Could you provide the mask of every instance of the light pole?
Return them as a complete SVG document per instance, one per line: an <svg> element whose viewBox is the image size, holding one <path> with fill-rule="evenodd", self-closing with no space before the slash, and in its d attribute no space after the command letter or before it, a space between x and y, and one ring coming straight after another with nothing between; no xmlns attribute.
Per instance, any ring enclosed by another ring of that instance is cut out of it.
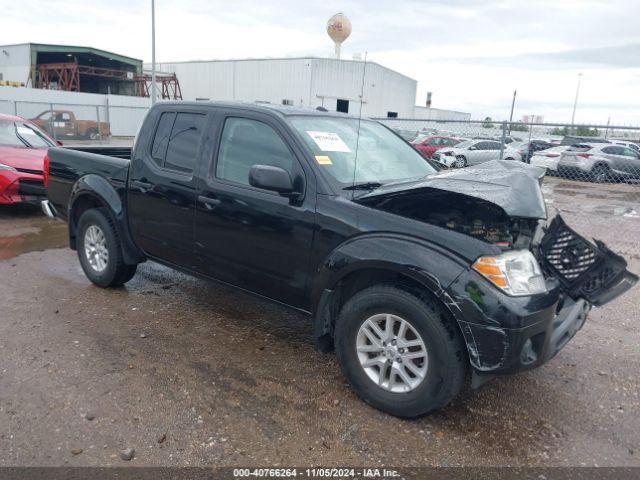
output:
<svg viewBox="0 0 640 480"><path fill-rule="evenodd" d="M582 75L582 73L578 73L578 81L577 85L575 98L573 108L572 116L571 120L571 124L574 125L575 120L575 116L577 105L580 87Z"/></svg>
<svg viewBox="0 0 640 480"><path fill-rule="evenodd" d="M156 100L157 93L156 78L156 72L155 49L155 0L151 0L152 31L152 66L151 83L152 81L151 90L151 105L155 104Z"/></svg>
<svg viewBox="0 0 640 480"><path fill-rule="evenodd" d="M509 129L509 135L511 132L511 127L513 119L514 108L517 94L517 90L518 89L514 90L511 108L509 120L509 126L508 131Z"/></svg>

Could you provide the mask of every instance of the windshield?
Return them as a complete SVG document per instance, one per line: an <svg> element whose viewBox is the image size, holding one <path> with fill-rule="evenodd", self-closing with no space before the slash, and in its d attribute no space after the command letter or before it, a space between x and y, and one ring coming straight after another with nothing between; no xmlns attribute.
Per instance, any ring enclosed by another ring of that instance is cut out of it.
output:
<svg viewBox="0 0 640 480"><path fill-rule="evenodd" d="M291 118L291 123L313 153L318 164L335 180L343 186L348 186L354 183L386 183L421 178L436 172L436 168L430 165L417 151L379 123L367 120L362 121L360 127L360 137L358 141L358 119L348 118L299 116ZM356 162L356 144L358 153Z"/></svg>
<svg viewBox="0 0 640 480"><path fill-rule="evenodd" d="M4 120L0 122L0 145L4 146L17 147L46 148L54 146L52 142L46 138L43 133L33 126L26 123Z"/></svg>

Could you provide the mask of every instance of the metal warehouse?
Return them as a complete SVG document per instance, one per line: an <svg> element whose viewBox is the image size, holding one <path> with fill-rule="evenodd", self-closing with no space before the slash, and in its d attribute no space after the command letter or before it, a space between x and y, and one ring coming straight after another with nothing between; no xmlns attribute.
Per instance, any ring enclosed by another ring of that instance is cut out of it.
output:
<svg viewBox="0 0 640 480"><path fill-rule="evenodd" d="M373 62L364 63L360 60L340 60L332 58L305 57L231 60L195 61L157 64L156 69L168 73L175 73L179 79L184 100L216 100L239 101L314 107L322 106L330 110L359 114L362 93L363 93L362 112L364 116L410 118L414 116L417 81L407 76ZM144 68L151 68L147 63Z"/></svg>

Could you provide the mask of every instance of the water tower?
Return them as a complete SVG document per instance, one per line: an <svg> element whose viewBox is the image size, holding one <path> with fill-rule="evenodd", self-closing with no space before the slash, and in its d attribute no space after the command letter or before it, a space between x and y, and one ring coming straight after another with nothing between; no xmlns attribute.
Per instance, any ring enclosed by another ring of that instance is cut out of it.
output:
<svg viewBox="0 0 640 480"><path fill-rule="evenodd" d="M342 13L337 13L330 18L327 23L327 32L330 37L335 43L335 55L337 59L340 59L341 44L349 37L352 28L350 20Z"/></svg>

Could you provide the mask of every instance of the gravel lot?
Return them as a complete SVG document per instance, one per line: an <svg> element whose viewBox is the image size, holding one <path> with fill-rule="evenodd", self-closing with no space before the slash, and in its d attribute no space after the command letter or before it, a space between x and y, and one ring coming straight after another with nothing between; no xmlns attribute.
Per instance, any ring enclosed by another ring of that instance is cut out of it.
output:
<svg viewBox="0 0 640 480"><path fill-rule="evenodd" d="M224 466L360 465L419 466L444 465L557 465L640 466L640 379L640 330L637 323L640 289L636 288L610 305L594 310L582 331L551 363L531 372L494 380L475 393L466 391L456 403L431 416L412 421L399 420L368 407L347 387L333 355L320 355L313 350L311 322L299 314L211 282L189 277L152 263L141 265L134 280L121 289L103 290L92 286L82 273L75 253L66 248L66 225L46 219L38 211L3 208L0 217L0 466L121 465L215 465ZM551 205L569 214L584 232L619 241L621 230L636 235L628 245L632 271L640 271L637 247L640 219L615 208L626 202L624 192L602 209L603 200L589 200L592 187L551 179L544 186ZM121 449L135 448L133 460L122 460ZM611 215L618 215L617 232L611 232Z"/></svg>

